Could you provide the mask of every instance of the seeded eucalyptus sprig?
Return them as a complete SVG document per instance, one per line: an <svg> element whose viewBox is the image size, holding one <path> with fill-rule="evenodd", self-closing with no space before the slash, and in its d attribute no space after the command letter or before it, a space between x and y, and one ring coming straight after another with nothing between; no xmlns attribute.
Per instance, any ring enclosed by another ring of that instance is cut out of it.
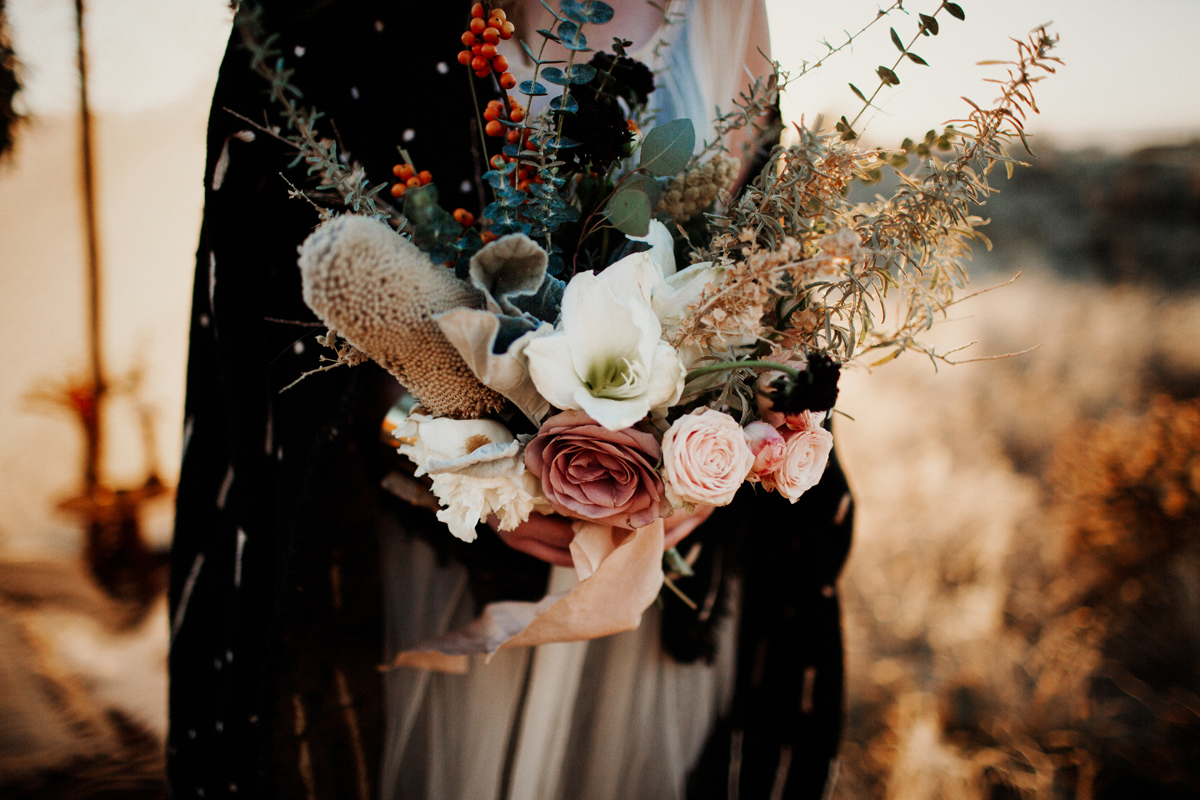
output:
<svg viewBox="0 0 1200 800"><path fill-rule="evenodd" d="M911 49L922 36L936 36L941 28L936 16L943 11L960 21L965 20L965 13L958 4L944 0L931 16L923 13L918 14L919 22L917 31L906 45L893 26L889 31L892 44L898 49L900 54L890 68L881 64L876 70L879 81L869 98L852 83L848 86L863 105L851 121L844 116L837 122L836 128L845 140L853 140L859 137L854 127L868 109L875 108L874 103L877 96L887 87L899 85L900 80L895 71L905 59L922 66L928 66L927 62Z"/></svg>

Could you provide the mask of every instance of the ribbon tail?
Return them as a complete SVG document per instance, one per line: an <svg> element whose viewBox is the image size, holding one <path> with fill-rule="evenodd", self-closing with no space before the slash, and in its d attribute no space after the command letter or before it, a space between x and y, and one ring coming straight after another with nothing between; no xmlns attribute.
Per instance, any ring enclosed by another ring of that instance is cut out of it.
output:
<svg viewBox="0 0 1200 800"><path fill-rule="evenodd" d="M559 642L590 640L639 627L644 610L655 600L663 584L662 559L664 531L661 519L650 525L631 531L587 523L576 523L577 536L570 546L579 582L564 595L549 595L536 603L508 601L489 604L480 616L468 626L399 653L389 667L408 666L445 671L464 671L469 654L493 655L497 650Z"/></svg>

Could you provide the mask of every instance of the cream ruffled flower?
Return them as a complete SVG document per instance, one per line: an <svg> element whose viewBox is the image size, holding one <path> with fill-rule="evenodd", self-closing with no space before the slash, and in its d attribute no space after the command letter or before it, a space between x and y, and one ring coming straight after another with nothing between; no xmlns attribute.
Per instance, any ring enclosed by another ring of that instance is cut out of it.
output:
<svg viewBox="0 0 1200 800"><path fill-rule="evenodd" d="M417 464L416 476L428 474L432 477L432 490L442 506L436 515L458 539L469 542L476 538L476 525L492 513L498 517L502 529L511 530L528 519L531 511L550 508L541 493L537 479L526 471L520 443L503 424L490 420L458 420L447 418L430 418L416 410L396 432L397 437L412 443L399 446L399 452Z"/></svg>

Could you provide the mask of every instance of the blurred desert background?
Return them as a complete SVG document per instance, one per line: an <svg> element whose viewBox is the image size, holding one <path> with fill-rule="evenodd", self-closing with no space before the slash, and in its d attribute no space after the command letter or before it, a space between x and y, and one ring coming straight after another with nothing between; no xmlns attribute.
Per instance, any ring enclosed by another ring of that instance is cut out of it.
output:
<svg viewBox="0 0 1200 800"><path fill-rule="evenodd" d="M942 349L973 343L963 359L1034 350L1021 356L935 368L919 356L845 373L836 436L859 503L854 547L843 581L849 704L837 798L1091 798L1200 796L1200 89L1194 80L1200 52L1187 37L1200 27L1200 5L1176 0L1121 4L1097 0L962 1L967 17L918 50L932 67L911 67L865 132L866 142L890 147L963 114L962 94L984 103L992 99L980 59L1009 59L1012 37L1053 19L1065 65L1037 94L1042 115L1029 122L1036 162L1006 181L984 210L994 248L979 251L971 268L976 289L1017 281L963 303L930 337ZM4 8L23 83L15 147L0 163L0 341L8 342L0 397L0 795L18 797L156 796L160 792L168 633L159 554L170 545L170 492L145 502L139 526L150 554L145 592L100 587L87 568L83 519L58 507L83 489L84 438L76 415L44 399L88 380L86 253L80 187L74 6L66 0L6 0ZM110 486L144 490L149 474L173 487L180 447L188 311L201 209L205 122L231 13L223 0L93 0L86 14L95 145L105 369L115 390L103 407L106 446L102 475ZM774 54L793 70L871 19L873 2L770 1ZM837 116L854 106L846 82L871 83L875 66L895 58L884 25L792 88L783 110L794 117Z"/></svg>

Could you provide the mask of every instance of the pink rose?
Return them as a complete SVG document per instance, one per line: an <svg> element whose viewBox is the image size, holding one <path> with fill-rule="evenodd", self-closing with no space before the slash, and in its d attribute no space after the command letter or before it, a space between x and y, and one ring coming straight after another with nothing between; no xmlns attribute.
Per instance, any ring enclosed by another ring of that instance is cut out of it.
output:
<svg viewBox="0 0 1200 800"><path fill-rule="evenodd" d="M727 505L741 486L754 463L754 456L740 425L730 415L711 409L699 409L675 421L665 435L662 444L664 470L668 491L674 497L689 504Z"/></svg>
<svg viewBox="0 0 1200 800"><path fill-rule="evenodd" d="M785 439L774 426L765 422L757 421L744 426L743 430L755 459L747 480L758 481L765 474L775 471L783 461L785 448Z"/></svg>
<svg viewBox="0 0 1200 800"><path fill-rule="evenodd" d="M833 436L819 425L819 416L809 411L789 419L789 428L792 423L803 425L799 429L782 431L785 441L783 460L774 472L761 476L764 488L777 490L793 504L805 492L818 483L826 467L833 444Z"/></svg>
<svg viewBox="0 0 1200 800"><path fill-rule="evenodd" d="M663 485L656 468L660 452L659 444L653 435L631 428L615 431L607 430L581 411L569 410L549 418L526 447L525 462L528 469L540 480L543 493L556 512L565 516L623 528L640 528L660 517Z"/></svg>

